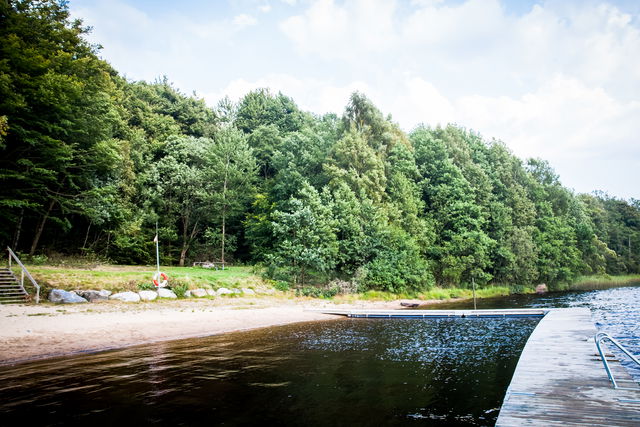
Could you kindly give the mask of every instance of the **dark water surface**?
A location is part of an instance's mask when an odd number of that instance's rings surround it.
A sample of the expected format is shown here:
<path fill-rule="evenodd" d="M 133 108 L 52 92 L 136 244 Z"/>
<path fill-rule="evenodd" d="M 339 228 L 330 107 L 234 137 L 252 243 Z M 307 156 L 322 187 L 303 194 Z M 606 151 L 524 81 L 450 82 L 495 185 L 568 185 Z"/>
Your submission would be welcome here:
<path fill-rule="evenodd" d="M 593 320 L 599 331 L 608 333 L 622 344 L 633 354 L 640 355 L 640 285 L 589 291 L 577 291 L 553 293 L 542 295 L 513 295 L 508 297 L 490 298 L 477 301 L 477 309 L 528 308 L 552 308 L 585 307 L 591 310 Z M 636 380 L 640 382 L 640 368 L 625 357 L 614 346 L 609 349 L 618 355 L 622 363 Z M 462 301 L 453 303 L 445 303 L 427 307 L 433 309 L 466 309 L 473 308 L 473 301 Z"/>
<path fill-rule="evenodd" d="M 349 319 L 292 325 L 206 338 L 176 341 L 101 353 L 0 367 L 0 426 L 65 425 L 257 425 L 493 425 L 522 348 L 538 321 L 534 318 L 514 319 Z M 589 307 L 599 329 L 609 332 L 636 353 L 640 353 L 640 286 L 605 290 L 505 297 L 478 301 L 478 308 L 561 307 Z M 433 308 L 471 308 L 472 302 L 439 305 Z"/>
<path fill-rule="evenodd" d="M 143 425 L 147 424 L 182 425 L 493 425 L 522 348 L 538 319 L 342 319 L 334 321 L 300 324 L 199 339 L 192 339 L 0 368 L 0 425 Z"/>

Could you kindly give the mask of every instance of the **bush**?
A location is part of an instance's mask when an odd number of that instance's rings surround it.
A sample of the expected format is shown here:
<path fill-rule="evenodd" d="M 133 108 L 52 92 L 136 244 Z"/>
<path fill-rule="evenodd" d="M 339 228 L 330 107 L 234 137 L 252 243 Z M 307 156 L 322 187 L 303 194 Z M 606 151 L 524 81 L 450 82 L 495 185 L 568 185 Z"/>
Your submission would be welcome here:
<path fill-rule="evenodd" d="M 138 283 L 137 286 L 139 290 L 156 290 L 156 286 L 152 283 L 146 282 L 140 282 L 142 283 Z"/>
<path fill-rule="evenodd" d="M 185 298 L 185 295 L 188 289 L 189 289 L 189 285 L 186 283 L 174 282 L 170 287 L 171 290 L 175 293 L 178 298 Z"/>
<path fill-rule="evenodd" d="M 339 289 L 336 287 L 331 287 L 323 288 L 311 286 L 307 286 L 300 288 L 296 289 L 296 295 L 316 298 L 323 298 L 328 299 L 332 298 L 338 294 Z"/>
<path fill-rule="evenodd" d="M 288 282 L 284 281 L 276 281 L 273 286 L 276 290 L 284 292 L 288 291 L 290 289 L 290 285 Z"/>

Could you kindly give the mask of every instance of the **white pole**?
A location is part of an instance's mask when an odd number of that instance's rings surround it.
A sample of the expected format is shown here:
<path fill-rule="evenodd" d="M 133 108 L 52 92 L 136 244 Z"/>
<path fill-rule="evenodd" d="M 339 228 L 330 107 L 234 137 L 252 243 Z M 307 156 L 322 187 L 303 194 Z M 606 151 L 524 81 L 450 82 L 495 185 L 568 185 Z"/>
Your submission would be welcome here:
<path fill-rule="evenodd" d="M 159 253 L 159 248 L 158 229 L 158 224 L 156 221 L 156 238 L 154 239 L 156 244 L 156 251 L 157 267 L 158 281 L 159 279 L 160 272 Z"/>

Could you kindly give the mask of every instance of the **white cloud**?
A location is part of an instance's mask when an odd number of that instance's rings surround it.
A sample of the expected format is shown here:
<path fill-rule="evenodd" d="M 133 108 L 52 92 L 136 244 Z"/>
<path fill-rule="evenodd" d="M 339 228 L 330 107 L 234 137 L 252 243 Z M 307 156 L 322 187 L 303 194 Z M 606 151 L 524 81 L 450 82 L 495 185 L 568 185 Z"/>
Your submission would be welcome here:
<path fill-rule="evenodd" d="M 243 28 L 255 25 L 257 23 L 257 19 L 254 17 L 250 15 L 245 14 L 241 14 L 236 16 L 235 16 L 232 21 L 232 22 L 236 29 L 243 29 Z"/>
<path fill-rule="evenodd" d="M 393 19 L 396 6 L 395 1 L 375 0 L 356 0 L 346 3 L 342 6 L 337 4 L 332 0 L 317 0 L 303 14 L 290 17 L 280 23 L 280 28 L 284 33 L 294 44 L 299 51 L 305 54 L 319 55 L 324 58 L 338 58 L 348 60 L 356 60 L 363 54 L 385 50 L 391 46 L 395 37 Z"/>
<path fill-rule="evenodd" d="M 359 91 L 369 94 L 373 93 L 372 88 L 363 82 L 357 81 L 344 85 L 337 85 L 317 79 L 311 78 L 300 79 L 286 74 L 271 74 L 259 79 L 251 81 L 244 79 L 236 79 L 230 82 L 219 91 L 205 94 L 204 98 L 208 104 L 214 106 L 226 95 L 233 101 L 237 102 L 250 91 L 261 88 L 268 88 L 274 93 L 281 92 L 285 95 L 293 98 L 301 109 L 319 114 L 330 112 L 341 113 L 344 109 L 352 92 Z"/>

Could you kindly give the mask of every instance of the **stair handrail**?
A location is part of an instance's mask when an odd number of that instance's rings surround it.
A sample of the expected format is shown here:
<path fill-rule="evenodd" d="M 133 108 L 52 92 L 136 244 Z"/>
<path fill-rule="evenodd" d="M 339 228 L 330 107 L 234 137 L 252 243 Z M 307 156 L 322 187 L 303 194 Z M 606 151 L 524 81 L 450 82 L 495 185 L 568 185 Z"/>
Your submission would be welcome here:
<path fill-rule="evenodd" d="M 36 290 L 35 301 L 37 303 L 39 303 L 40 286 L 37 283 L 16 255 L 11 249 L 10 247 L 6 247 L 9 254 L 8 261 L 9 269 L 11 269 L 12 263 L 12 258 L 20 266 L 22 271 L 21 274 L 21 282 L 20 284 L 22 288 L 26 292 L 24 288 L 24 280 L 25 274 L 31 282 Z"/>
<path fill-rule="evenodd" d="M 606 371 L 609 378 L 612 383 L 614 389 L 633 390 L 640 390 L 636 388 L 619 387 L 616 382 L 605 355 L 602 350 L 601 341 L 608 340 L 624 353 L 636 364 L 640 367 L 640 361 L 623 346 L 616 340 L 607 333 L 603 332 L 598 332 L 594 337 L 597 349 L 603 362 Z"/>

